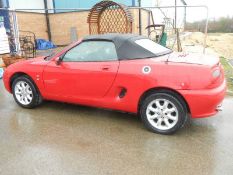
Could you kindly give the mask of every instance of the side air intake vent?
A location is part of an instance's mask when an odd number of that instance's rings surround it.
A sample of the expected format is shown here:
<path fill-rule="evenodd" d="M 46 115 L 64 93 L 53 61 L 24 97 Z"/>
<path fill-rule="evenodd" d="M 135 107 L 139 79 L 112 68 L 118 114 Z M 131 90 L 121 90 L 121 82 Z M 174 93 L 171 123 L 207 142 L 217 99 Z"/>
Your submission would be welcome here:
<path fill-rule="evenodd" d="M 123 88 L 122 89 L 119 95 L 119 99 L 120 98 L 126 97 L 125 96 L 127 92 L 127 89 Z"/>

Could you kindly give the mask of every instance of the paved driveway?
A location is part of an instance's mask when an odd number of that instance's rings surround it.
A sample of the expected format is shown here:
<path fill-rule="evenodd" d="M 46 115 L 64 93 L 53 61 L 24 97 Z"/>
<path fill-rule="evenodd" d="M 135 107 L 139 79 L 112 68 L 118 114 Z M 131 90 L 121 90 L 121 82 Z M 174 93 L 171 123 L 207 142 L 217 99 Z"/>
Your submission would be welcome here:
<path fill-rule="evenodd" d="M 132 115 L 73 105 L 51 102 L 46 102 L 38 108 L 31 110 L 23 109 L 17 106 L 12 96 L 5 91 L 1 79 L 0 82 L 0 174 L 7 175 L 30 175 L 39 174 L 43 175 L 52 174 L 56 175 L 65 174 L 125 174 L 129 175 L 136 174 L 219 174 L 232 174 L 233 170 L 233 99 L 229 97 L 225 99 L 224 104 L 225 110 L 214 117 L 203 119 L 192 120 L 190 124 L 172 136 L 164 136 L 151 133 L 146 130 L 142 125 L 138 117 Z"/>

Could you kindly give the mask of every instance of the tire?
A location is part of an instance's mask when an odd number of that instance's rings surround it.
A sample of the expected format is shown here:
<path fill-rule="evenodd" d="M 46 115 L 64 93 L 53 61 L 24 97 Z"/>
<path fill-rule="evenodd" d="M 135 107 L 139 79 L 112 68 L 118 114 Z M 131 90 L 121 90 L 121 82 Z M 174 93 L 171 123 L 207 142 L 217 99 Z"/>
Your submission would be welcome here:
<path fill-rule="evenodd" d="M 43 100 L 36 86 L 31 79 L 27 76 L 20 76 L 13 81 L 12 87 L 12 91 L 14 99 L 18 105 L 24 108 L 28 108 L 30 109 L 35 107 L 41 104 Z"/>
<path fill-rule="evenodd" d="M 185 104 L 183 100 L 183 99 L 172 93 L 166 92 L 157 92 L 159 93 L 154 93 L 147 96 L 142 102 L 142 104 L 140 110 L 140 115 L 143 122 L 146 128 L 155 133 L 167 135 L 175 133 L 178 130 L 186 123 L 188 114 Z"/>

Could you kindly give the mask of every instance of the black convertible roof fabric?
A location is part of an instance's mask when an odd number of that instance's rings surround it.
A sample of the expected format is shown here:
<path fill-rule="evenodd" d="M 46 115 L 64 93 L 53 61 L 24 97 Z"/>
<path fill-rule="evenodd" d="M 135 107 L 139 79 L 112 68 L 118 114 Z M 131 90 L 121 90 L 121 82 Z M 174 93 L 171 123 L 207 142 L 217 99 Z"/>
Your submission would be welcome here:
<path fill-rule="evenodd" d="M 139 45 L 135 43 L 136 40 L 143 39 L 148 39 L 147 37 L 133 34 L 117 34 L 113 33 L 111 34 L 95 35 L 91 35 L 84 38 L 83 41 L 110 41 L 114 43 L 115 45 L 119 61 L 120 60 L 125 60 L 134 59 L 147 58 L 156 57 L 157 55 L 145 49 Z"/>

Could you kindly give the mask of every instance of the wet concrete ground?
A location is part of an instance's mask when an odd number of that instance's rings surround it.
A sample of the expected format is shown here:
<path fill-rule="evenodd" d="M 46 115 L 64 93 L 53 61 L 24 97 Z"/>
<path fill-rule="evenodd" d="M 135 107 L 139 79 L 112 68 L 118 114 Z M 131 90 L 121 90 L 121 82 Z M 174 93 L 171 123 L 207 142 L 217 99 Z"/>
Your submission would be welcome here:
<path fill-rule="evenodd" d="M 151 133 L 146 130 L 141 123 L 139 118 L 132 115 L 80 106 L 51 102 L 46 102 L 38 108 L 30 110 L 20 108 L 14 101 L 12 96 L 5 91 L 1 79 L 0 82 L 0 174 L 7 175 L 43 175 L 52 174 L 56 175 L 65 174 L 131 174 L 217 174 L 233 174 L 233 98 L 227 97 L 224 102 L 224 106 L 225 110 L 214 117 L 203 119 L 192 120 L 190 124 L 172 136 L 164 136 Z"/>

